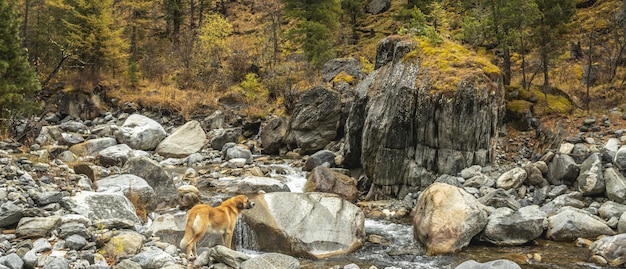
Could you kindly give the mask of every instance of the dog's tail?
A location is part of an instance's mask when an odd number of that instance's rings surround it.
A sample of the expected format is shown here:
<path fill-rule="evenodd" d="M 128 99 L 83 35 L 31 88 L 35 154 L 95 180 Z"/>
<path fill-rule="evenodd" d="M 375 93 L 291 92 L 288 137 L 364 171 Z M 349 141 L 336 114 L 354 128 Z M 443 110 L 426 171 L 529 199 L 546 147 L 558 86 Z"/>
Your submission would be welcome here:
<path fill-rule="evenodd" d="M 180 248 L 181 250 L 186 251 L 186 249 L 188 245 L 189 240 L 188 239 L 184 237 L 181 241 L 180 244 Z"/>

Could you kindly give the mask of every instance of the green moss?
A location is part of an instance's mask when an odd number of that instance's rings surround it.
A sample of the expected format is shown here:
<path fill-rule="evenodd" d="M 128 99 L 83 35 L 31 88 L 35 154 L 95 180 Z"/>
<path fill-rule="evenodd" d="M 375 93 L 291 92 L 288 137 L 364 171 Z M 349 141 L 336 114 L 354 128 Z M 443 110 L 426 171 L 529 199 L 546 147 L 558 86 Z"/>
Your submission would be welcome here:
<path fill-rule="evenodd" d="M 333 80 L 333 82 L 337 83 L 338 82 L 345 82 L 349 84 L 352 84 L 354 81 L 354 77 L 342 71 L 338 74 L 337 74 Z"/>
<path fill-rule="evenodd" d="M 515 116 L 519 116 L 530 113 L 533 105 L 533 103 L 523 100 L 514 100 L 507 103 L 506 106 L 507 113 L 511 113 Z"/>

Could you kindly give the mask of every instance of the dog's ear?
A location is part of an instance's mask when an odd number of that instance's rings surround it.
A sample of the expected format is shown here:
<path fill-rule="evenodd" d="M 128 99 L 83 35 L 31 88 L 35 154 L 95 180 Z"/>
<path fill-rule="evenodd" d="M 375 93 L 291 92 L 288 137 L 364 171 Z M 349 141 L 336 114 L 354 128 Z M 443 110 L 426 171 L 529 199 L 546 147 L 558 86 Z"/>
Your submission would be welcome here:
<path fill-rule="evenodd" d="M 245 203 L 244 199 L 237 199 L 236 202 L 236 207 L 240 210 L 246 209 L 245 208 Z"/>

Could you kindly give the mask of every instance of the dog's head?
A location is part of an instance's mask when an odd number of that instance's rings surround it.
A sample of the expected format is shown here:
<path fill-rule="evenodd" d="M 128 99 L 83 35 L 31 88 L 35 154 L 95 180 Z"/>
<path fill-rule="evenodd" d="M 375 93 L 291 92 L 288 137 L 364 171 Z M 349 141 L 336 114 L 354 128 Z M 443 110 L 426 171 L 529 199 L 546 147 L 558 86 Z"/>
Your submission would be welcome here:
<path fill-rule="evenodd" d="M 239 210 L 250 209 L 254 207 L 255 203 L 248 198 L 247 196 L 243 195 L 238 195 L 233 198 L 235 201 L 236 205 Z"/>

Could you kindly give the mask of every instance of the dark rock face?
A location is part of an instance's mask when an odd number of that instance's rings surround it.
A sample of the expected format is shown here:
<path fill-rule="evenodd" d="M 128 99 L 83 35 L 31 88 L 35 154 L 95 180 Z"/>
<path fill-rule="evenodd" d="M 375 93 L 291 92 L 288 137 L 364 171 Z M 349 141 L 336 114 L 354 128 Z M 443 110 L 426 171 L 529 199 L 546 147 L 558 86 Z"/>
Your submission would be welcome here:
<path fill-rule="evenodd" d="M 357 92 L 346 123 L 346 138 L 344 150 L 345 164 L 353 167 L 361 165 L 367 175 L 374 181 L 369 193 L 385 196 L 399 197 L 424 188 L 419 182 L 428 182 L 414 175 L 420 175 L 423 169 L 435 173 L 453 175 L 474 164 L 485 165 L 491 162 L 499 127 L 504 110 L 504 96 L 501 87 L 483 73 L 475 73 L 467 76 L 460 80 L 456 92 L 440 92 L 434 91 L 422 81 L 428 81 L 427 73 L 418 61 L 407 60 L 403 57 L 418 46 L 417 42 L 405 40 L 399 37 L 391 36 L 379 42 L 377 49 L 376 70 L 362 81 L 357 87 Z"/>

